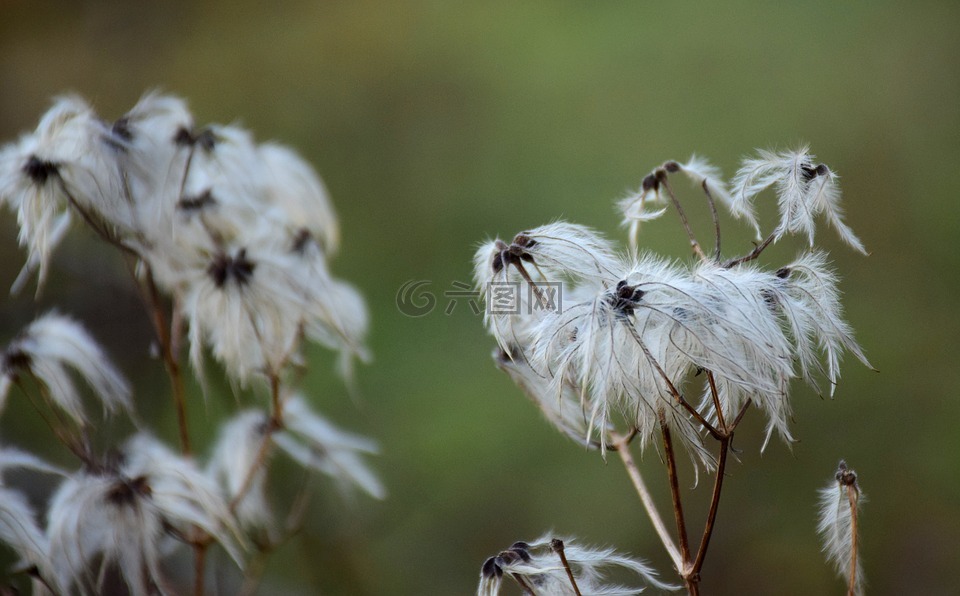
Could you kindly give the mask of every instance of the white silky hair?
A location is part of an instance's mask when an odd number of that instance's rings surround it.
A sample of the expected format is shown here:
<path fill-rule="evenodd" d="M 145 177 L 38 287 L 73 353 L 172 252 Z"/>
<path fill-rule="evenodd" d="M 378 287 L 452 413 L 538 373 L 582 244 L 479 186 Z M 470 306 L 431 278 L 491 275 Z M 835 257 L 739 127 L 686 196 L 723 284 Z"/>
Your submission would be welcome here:
<path fill-rule="evenodd" d="M 67 477 L 51 498 L 47 514 L 47 536 L 50 546 L 50 555 L 58 584 L 70 593 L 75 586 L 82 590 L 99 590 L 109 566 L 114 565 L 133 594 L 148 594 L 154 586 L 162 594 L 172 593 L 163 584 L 160 566 L 163 555 L 163 541 L 170 528 L 186 537 L 192 527 L 199 527 L 219 543 L 238 566 L 243 567 L 244 541 L 215 485 L 188 459 L 178 455 L 151 436 L 140 433 L 125 444 L 118 466 L 101 470 L 81 470 Z M 91 572 L 91 564 L 100 557 L 100 568 L 96 575 Z"/>
<path fill-rule="evenodd" d="M 360 456 L 377 454 L 379 450 L 375 442 L 368 438 L 340 429 L 310 408 L 303 396 L 296 393 L 284 402 L 285 428 L 273 435 L 273 439 L 277 446 L 290 457 L 305 467 L 325 474 L 336 480 L 344 491 L 354 485 L 375 499 L 384 499 L 387 495 L 386 488 Z"/>
<path fill-rule="evenodd" d="M 848 493 L 848 487 L 836 479 L 832 479 L 827 486 L 818 491 L 819 501 L 817 530 L 821 537 L 823 551 L 828 561 L 849 585 L 853 550 L 853 511 Z M 855 572 L 856 576 L 854 582 L 855 594 L 859 596 L 863 594 L 865 581 L 860 557 L 858 555 Z M 861 504 L 865 501 L 865 497 L 855 484 L 856 504 L 858 511 Z"/>
<path fill-rule="evenodd" d="M 27 263 L 14 288 L 20 288 L 31 271 L 38 270 L 39 287 L 45 278 L 51 254 L 64 236 L 77 211 L 99 231 L 138 256 L 140 273 L 149 273 L 160 289 L 182 301 L 189 325 L 191 359 L 200 371 L 202 347 L 207 346 L 241 385 L 254 375 L 276 375 L 282 367 L 299 362 L 298 350 L 304 337 L 341 352 L 340 369 L 348 377 L 354 358 L 370 359 L 363 340 L 368 326 L 366 307 L 358 291 L 330 275 L 326 261 L 339 247 L 339 223 L 322 182 L 311 166 L 293 150 L 276 143 L 258 144 L 251 133 L 238 125 L 196 125 L 183 99 L 152 91 L 112 125 L 102 122 L 84 100 L 74 95 L 58 99 L 41 120 L 36 131 L 0 149 L 0 203 L 18 213 L 21 244 L 28 249 Z M 234 259 L 245 249 L 256 267 L 247 273 L 251 283 L 240 292 L 235 284 L 211 284 L 210 271 L 219 259 Z"/>
<path fill-rule="evenodd" d="M 0 451 L 0 541 L 12 547 L 21 559 L 16 567 L 36 566 L 44 577 L 55 577 L 53 564 L 49 556 L 50 548 L 47 536 L 39 524 L 36 512 L 26 495 L 20 491 L 5 485 L 3 474 L 7 469 L 16 468 L 57 475 L 66 475 L 65 471 L 32 454 L 15 448 L 3 447 Z"/>
<path fill-rule="evenodd" d="M 0 412 L 10 386 L 9 380 L 18 374 L 29 373 L 42 383 L 52 401 L 79 424 L 87 423 L 80 392 L 75 383 L 71 370 L 79 374 L 103 406 L 105 412 L 114 413 L 121 409 L 132 415 L 133 409 L 130 385 L 92 337 L 80 324 L 71 318 L 54 312 L 50 312 L 33 321 L 6 348 L 7 361 L 23 359 L 26 370 L 20 370 L 19 364 L 10 369 L 8 364 L 3 367 L 4 382 L 0 391 Z"/>
<path fill-rule="evenodd" d="M 840 192 L 836 174 L 824 165 L 815 165 L 815 156 L 809 153 L 809 147 L 803 146 L 797 150 L 776 152 L 759 150 L 756 157 L 744 159 L 731 184 L 735 208 L 741 211 L 753 213 L 755 196 L 774 185 L 781 219 L 773 234 L 775 242 L 788 233 L 805 233 L 812 248 L 814 241 L 815 225 L 814 218 L 822 213 L 844 242 L 859 252 L 867 254 L 863 244 L 842 220 L 842 210 L 839 204 Z"/>
<path fill-rule="evenodd" d="M 826 378 L 831 394 L 839 379 L 840 355 L 846 350 L 870 366 L 842 315 L 836 278 L 822 253 L 806 253 L 779 270 L 771 271 L 749 262 L 727 265 L 709 261 L 683 266 L 652 255 L 618 256 L 608 241 L 589 229 L 559 222 L 519 233 L 510 244 L 498 240 L 484 244 L 475 255 L 475 277 L 479 288 L 499 280 L 520 286 L 520 313 L 499 315 L 487 308 L 486 323 L 505 357 L 501 365 L 564 434 L 580 433 L 572 418 L 558 417 L 558 410 L 573 387 L 579 394 L 579 414 L 587 419 L 586 441 L 594 429 L 607 429 L 617 414 L 638 430 L 641 446 L 656 444 L 661 415 L 693 458 L 708 470 L 715 465 L 714 457 L 705 450 L 701 426 L 678 402 L 675 392 L 688 392 L 693 376 L 707 370 L 713 381 L 723 420 L 732 422 L 750 401 L 768 418 L 764 450 L 775 432 L 789 444 L 793 439 L 789 426 L 792 409 L 789 396 L 790 380 L 800 376 L 816 388 L 820 377 Z M 561 310 L 529 309 L 535 293 L 522 291 L 523 287 L 557 281 L 565 282 Z M 709 420 L 718 425 L 719 417 L 713 407 L 713 389 L 704 378 L 698 404 Z M 719 175 L 709 166 L 693 157 L 692 177 L 703 182 Z M 547 384 L 555 402 L 547 406 L 541 397 Z M 598 437 L 605 450 L 605 430 Z"/>
<path fill-rule="evenodd" d="M 489 559 L 482 570 L 477 592 L 478 596 L 497 596 L 500 592 L 504 576 L 511 577 L 536 596 L 572 596 L 576 593 L 558 552 L 554 549 L 554 545 L 562 548 L 565 557 L 581 593 L 609 596 L 628 596 L 638 594 L 650 586 L 663 590 L 676 590 L 680 587 L 660 581 L 655 570 L 644 561 L 625 556 L 610 548 L 582 546 L 575 538 L 556 539 L 544 536 L 530 542 L 518 542 L 496 556 Z M 626 570 L 641 583 L 637 586 L 626 586 L 609 583 L 605 577 L 605 569 L 616 567 Z"/>
<path fill-rule="evenodd" d="M 533 369 L 527 361 L 519 358 L 513 359 L 499 348 L 494 352 L 493 357 L 498 367 L 507 373 L 541 411 L 545 418 L 555 427 L 578 444 L 583 445 L 590 442 L 590 433 L 588 429 L 588 416 L 592 406 L 588 404 L 581 404 L 581 391 L 569 381 L 558 383 L 547 373 L 541 373 Z M 608 444 L 607 428 L 602 427 L 597 429 L 601 436 L 600 440 L 601 444 Z"/>
<path fill-rule="evenodd" d="M 249 478 L 249 484 L 244 495 L 236 504 L 234 514 L 243 528 L 271 530 L 273 525 L 273 513 L 266 496 L 266 466 L 258 465 L 257 459 L 262 443 L 266 438 L 266 427 L 270 419 L 264 411 L 246 410 L 238 413 L 221 425 L 218 435 L 205 469 L 205 474 L 216 483 L 224 500 L 230 502 L 239 496 Z"/>

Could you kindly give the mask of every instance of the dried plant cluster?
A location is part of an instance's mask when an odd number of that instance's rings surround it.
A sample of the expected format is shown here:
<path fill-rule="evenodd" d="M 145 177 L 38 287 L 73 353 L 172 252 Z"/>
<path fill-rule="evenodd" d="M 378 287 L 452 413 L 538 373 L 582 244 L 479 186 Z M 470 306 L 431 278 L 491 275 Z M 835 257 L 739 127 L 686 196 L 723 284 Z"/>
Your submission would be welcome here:
<path fill-rule="evenodd" d="M 841 218 L 838 177 L 805 149 L 778 153 L 763 151 L 745 160 L 729 186 L 708 162 L 695 157 L 684 163 L 668 161 L 644 178 L 640 190 L 619 202 L 631 247 L 623 251 L 598 233 L 581 225 L 559 222 L 523 231 L 508 241 L 498 239 L 482 244 L 475 257 L 475 280 L 489 300 L 485 324 L 499 345 L 493 357 L 562 433 L 605 454 L 614 449 L 626 466 L 644 507 L 689 593 L 698 593 L 701 571 L 717 513 L 726 463 L 736 428 L 751 407 L 766 417 L 766 445 L 774 434 L 791 444 L 791 380 L 803 378 L 816 392 L 832 396 L 839 380 L 841 357 L 845 351 L 870 366 L 843 316 L 837 278 L 824 252 L 814 249 L 815 223 L 821 217 L 854 249 L 865 254 L 863 245 Z M 636 590 L 597 589 L 595 573 L 570 573 L 567 581 L 556 574 L 558 560 L 535 567 L 523 556 L 527 551 L 512 549 L 484 567 L 479 594 L 496 594 L 503 574 L 511 576 L 527 594 L 634 593 L 651 582 L 647 577 Z M 688 538 L 676 463 L 680 453 L 688 455 L 697 471 L 715 475 L 708 518 L 698 543 Z M 659 218 L 672 209 L 677 213 L 695 256 L 693 262 L 675 262 L 637 248 L 640 224 Z M 667 528 L 629 450 L 657 448 L 668 472 L 676 530 L 674 535 Z M 676 175 L 684 175 L 701 188 L 714 220 L 714 248 L 709 251 L 698 241 L 671 184 Z M 753 250 L 735 257 L 723 258 L 717 203 L 758 233 Z M 759 264 L 765 248 L 792 234 L 801 234 L 811 247 L 791 262 L 773 267 Z M 762 236 L 754 201 L 770 188 L 776 197 L 780 220 L 768 235 Z M 498 284 L 528 287 L 517 295 L 520 307 L 506 314 L 489 307 Z M 546 296 L 560 287 L 559 306 Z M 525 573 L 513 571 L 517 556 Z"/>
<path fill-rule="evenodd" d="M 2 352 L 0 412 L 8 399 L 29 399 L 55 436 L 76 457 L 77 467 L 69 470 L 12 447 L 0 448 L 0 539 L 21 557 L 18 570 L 31 574 L 36 593 L 101 593 L 123 584 L 133 594 L 205 593 L 207 550 L 217 544 L 243 573 L 245 592 L 255 588 L 264 557 L 299 526 L 307 496 L 301 493 L 287 516 L 273 515 L 266 490 L 269 465 L 274 452 L 381 499 L 385 490 L 362 457 L 377 451 L 374 442 L 339 429 L 319 415 L 297 386 L 306 365 L 301 349 L 308 340 L 339 352 L 341 373 L 349 380 L 353 360 L 366 358 L 367 307 L 356 289 L 332 275 L 327 264 L 338 248 L 338 221 L 324 187 L 311 166 L 289 148 L 273 143 L 256 144 L 249 132 L 237 126 L 196 125 L 183 99 L 151 92 L 116 122 L 105 122 L 78 96 L 58 98 L 34 131 L 0 149 L 0 205 L 15 213 L 26 262 L 12 289 L 19 292 L 36 273 L 38 293 L 43 286 L 53 254 L 74 222 L 81 222 L 124 255 L 155 330 L 159 354 L 168 376 L 179 425 L 179 445 L 171 448 L 136 417 L 134 389 L 78 321 L 51 311 L 29 324 Z M 219 423 L 219 438 L 207 456 L 193 452 L 187 414 L 185 391 L 181 347 L 186 339 L 193 370 L 203 384 L 204 354 L 212 354 L 237 392 L 263 402 Z M 94 447 L 95 425 L 83 402 L 98 400 L 107 414 L 126 414 L 139 431 L 122 444 L 103 453 Z M 40 511 L 14 486 L 7 486 L 1 474 L 10 467 L 63 477 Z M 165 563 L 185 549 L 193 554 L 193 578 L 172 572 Z"/>

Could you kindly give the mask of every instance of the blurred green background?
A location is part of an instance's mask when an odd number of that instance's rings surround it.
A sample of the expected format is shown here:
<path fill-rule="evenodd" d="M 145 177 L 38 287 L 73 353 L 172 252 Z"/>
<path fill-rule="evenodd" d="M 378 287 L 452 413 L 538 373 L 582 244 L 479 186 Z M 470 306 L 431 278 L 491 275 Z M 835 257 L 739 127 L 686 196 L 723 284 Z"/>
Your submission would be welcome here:
<path fill-rule="evenodd" d="M 324 2 L 30 2 L 0 1 L 0 140 L 33 128 L 53 95 L 72 90 L 86 96 L 105 119 L 119 117 L 145 90 L 157 87 L 188 97 L 198 122 L 242 122 L 262 140 L 277 139 L 298 149 L 316 166 L 329 188 L 343 223 L 344 245 L 333 269 L 363 290 L 372 312 L 373 364 L 359 370 L 356 400 L 333 374 L 331 357 L 315 349 L 305 387 L 331 419 L 378 440 L 383 453 L 372 462 L 391 491 L 388 501 L 343 500 L 330 482 L 320 478 L 305 530 L 269 561 L 264 594 L 472 594 L 483 559 L 514 542 L 552 530 L 647 558 L 669 578 L 672 571 L 616 457 L 606 463 L 552 431 L 489 358 L 493 342 L 464 302 L 446 317 L 441 293 L 455 281 L 471 282 L 471 257 L 479 241 L 561 218 L 584 223 L 625 241 L 613 203 L 662 160 L 704 154 L 731 176 L 741 156 L 757 147 L 784 148 L 804 143 L 841 175 L 848 221 L 872 253 L 867 259 L 846 248 L 824 227 L 818 237 L 842 274 L 849 319 L 879 375 L 849 359 L 834 401 L 798 384 L 794 393 L 796 446 L 773 445 L 761 456 L 762 419 L 752 412 L 737 436 L 741 463 L 732 464 L 702 581 L 706 594 L 841 594 L 844 588 L 820 556 L 814 492 L 830 479 L 840 457 L 856 469 L 869 500 L 862 515 L 864 561 L 871 594 L 942 593 L 955 586 L 960 528 L 960 400 L 958 396 L 958 224 L 960 220 L 960 4 L 952 2 L 726 3 L 719 9 L 693 3 L 352 1 Z M 52 305 L 85 320 L 136 384 L 140 408 L 162 436 L 175 442 L 174 420 L 160 363 L 148 360 L 150 336 L 140 303 L 117 257 L 80 229 L 55 256 L 51 284 L 38 304 L 28 294 L 5 298 L 0 309 L 0 341 Z M 31 409 L 14 399 L 0 421 L 0 439 L 69 463 Z M 429 280 L 441 303 L 428 317 L 405 318 L 394 305 L 397 288 L 409 279 Z M 206 406 L 197 392 L 190 410 L 195 442 L 210 444 L 216 418 L 235 407 L 231 391 L 220 387 Z M 643 229 L 642 246 L 678 258 L 689 258 L 681 229 L 672 215 Z M 0 225 L 0 287 L 9 287 L 22 263 L 14 219 L 4 211 Z M 710 483 L 693 490 L 690 470 L 682 469 L 696 528 L 703 518 Z M 668 504 L 663 468 L 652 451 L 642 465 L 664 509 Z M 749 230 L 726 223 L 727 254 L 749 249 Z M 764 260 L 776 268 L 803 247 L 787 240 Z M 709 231 L 707 212 L 688 199 L 699 230 Z M 42 479 L 30 485 L 35 497 L 50 488 Z M 112 422 L 109 433 L 129 430 Z"/>

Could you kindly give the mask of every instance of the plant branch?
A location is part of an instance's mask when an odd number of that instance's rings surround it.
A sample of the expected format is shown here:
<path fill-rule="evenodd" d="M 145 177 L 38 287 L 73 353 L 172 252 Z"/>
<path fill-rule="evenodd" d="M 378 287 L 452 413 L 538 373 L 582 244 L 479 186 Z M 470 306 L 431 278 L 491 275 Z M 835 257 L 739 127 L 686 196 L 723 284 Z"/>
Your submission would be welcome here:
<path fill-rule="evenodd" d="M 174 337 L 174 333 L 179 333 L 179 325 L 168 325 L 164 311 L 159 291 L 149 266 L 146 269 L 146 278 L 147 296 L 157 339 L 160 345 L 161 356 L 171 384 L 172 396 L 176 410 L 180 443 L 182 452 L 186 455 L 191 455 L 191 445 L 188 428 L 184 385 L 179 362 L 174 353 L 174 343 L 179 343 L 179 339 Z M 175 313 L 174 322 L 178 318 Z"/>
<path fill-rule="evenodd" d="M 755 248 L 749 253 L 743 256 L 729 260 L 722 265 L 724 268 L 728 269 L 740 264 L 754 260 L 759 257 L 762 252 L 773 242 L 775 235 L 771 234 L 760 244 L 755 246 Z"/>
<path fill-rule="evenodd" d="M 205 544 L 194 544 L 194 567 L 195 571 L 194 582 L 194 596 L 202 596 L 205 592 L 205 567 L 207 547 Z"/>
<path fill-rule="evenodd" d="M 721 235 L 718 212 L 717 211 L 715 202 L 708 188 L 707 181 L 705 178 L 701 185 L 707 199 L 710 210 L 715 232 L 715 243 L 714 260 L 719 262 L 721 251 Z"/>
<path fill-rule="evenodd" d="M 666 191 L 681 220 L 681 222 L 688 236 L 693 252 L 702 260 L 706 261 L 708 260 L 699 243 L 696 239 L 685 213 L 674 193 L 668 181 L 667 171 L 662 168 L 657 170 L 657 181 Z"/>
<path fill-rule="evenodd" d="M 725 422 L 714 375 L 711 370 L 707 370 L 706 374 L 710 389 L 713 402 L 715 408 L 720 429 L 725 436 L 729 432 Z"/>
<path fill-rule="evenodd" d="M 563 541 L 555 538 L 556 539 L 551 540 L 551 548 L 559 557 L 568 577 L 568 578 L 576 596 L 582 596 L 581 592 L 576 582 L 574 574 L 565 555 Z"/>
<path fill-rule="evenodd" d="M 859 493 L 855 483 L 851 483 L 846 485 L 848 499 L 851 512 L 851 560 L 849 573 L 848 596 L 855 596 L 856 592 L 858 552 L 858 507 Z"/>
<path fill-rule="evenodd" d="M 722 437 L 721 433 L 707 421 L 703 415 L 685 400 L 658 362 L 653 356 L 634 328 L 631 326 L 628 328 L 648 360 L 655 369 L 667 387 L 668 390 L 677 402 L 680 405 L 698 421 L 711 435 L 718 440 Z"/>
<path fill-rule="evenodd" d="M 675 518 L 677 527 L 681 558 L 683 565 L 679 570 L 682 576 L 687 580 L 688 565 L 690 561 L 689 545 L 687 535 L 676 467 L 676 459 L 672 443 L 671 434 L 663 410 L 660 410 L 659 415 L 666 462 Z"/>
<path fill-rule="evenodd" d="M 629 441 L 633 433 L 627 437 L 621 438 L 615 433 L 611 433 L 612 437 L 617 443 L 617 453 L 620 457 L 649 518 L 664 547 L 677 569 L 682 569 L 683 564 L 680 554 L 663 521 L 629 449 Z"/>
<path fill-rule="evenodd" d="M 720 441 L 720 450 L 717 470 L 710 505 L 709 511 L 698 551 L 693 565 L 692 572 L 695 576 L 699 576 L 711 537 L 713 532 L 721 494 L 726 462 L 729 449 L 729 444 L 732 437 L 732 433 Z"/>

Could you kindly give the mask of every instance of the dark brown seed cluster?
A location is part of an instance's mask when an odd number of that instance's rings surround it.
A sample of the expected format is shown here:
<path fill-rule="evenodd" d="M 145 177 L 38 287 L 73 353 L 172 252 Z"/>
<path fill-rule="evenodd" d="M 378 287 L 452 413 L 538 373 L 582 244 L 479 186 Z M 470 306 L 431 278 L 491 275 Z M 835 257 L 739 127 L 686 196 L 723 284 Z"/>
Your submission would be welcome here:
<path fill-rule="evenodd" d="M 52 162 L 41 159 L 35 155 L 31 155 L 22 168 L 23 173 L 29 178 L 38 186 L 42 186 L 51 178 L 59 175 L 58 165 Z"/>
<path fill-rule="evenodd" d="M 617 283 L 616 289 L 609 297 L 609 301 L 615 312 L 623 316 L 629 316 L 633 314 L 640 301 L 644 297 L 645 292 L 637 287 L 629 285 L 626 280 L 622 280 Z"/>
<path fill-rule="evenodd" d="M 509 245 L 500 240 L 496 241 L 495 245 L 498 251 L 494 256 L 492 262 L 492 266 L 494 273 L 498 273 L 503 270 L 505 266 L 516 265 L 523 261 L 527 262 L 534 263 L 534 257 L 527 251 L 538 244 L 536 240 L 525 234 L 521 233 L 514 237 L 513 242 Z"/>
<path fill-rule="evenodd" d="M 234 280 L 239 287 L 247 284 L 254 271 L 256 264 L 248 259 L 246 255 L 246 249 L 244 248 L 239 250 L 234 257 L 221 253 L 215 256 L 207 271 L 218 288 L 222 288 L 229 280 Z"/>
<path fill-rule="evenodd" d="M 502 577 L 503 573 L 503 568 L 519 561 L 528 562 L 532 559 L 529 554 L 530 544 L 521 541 L 515 543 L 509 548 L 496 556 L 488 558 L 484 563 L 482 567 L 481 573 L 483 577 Z"/>

